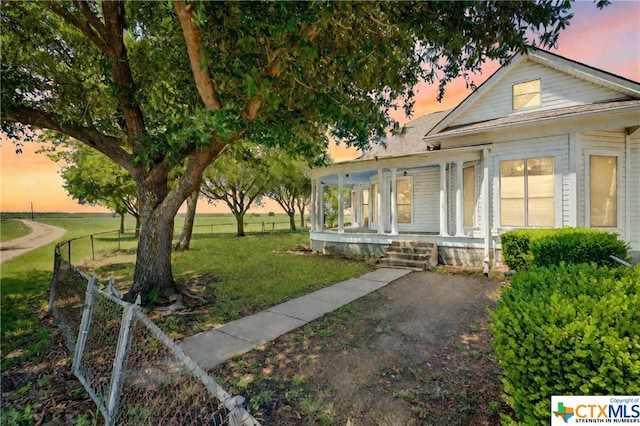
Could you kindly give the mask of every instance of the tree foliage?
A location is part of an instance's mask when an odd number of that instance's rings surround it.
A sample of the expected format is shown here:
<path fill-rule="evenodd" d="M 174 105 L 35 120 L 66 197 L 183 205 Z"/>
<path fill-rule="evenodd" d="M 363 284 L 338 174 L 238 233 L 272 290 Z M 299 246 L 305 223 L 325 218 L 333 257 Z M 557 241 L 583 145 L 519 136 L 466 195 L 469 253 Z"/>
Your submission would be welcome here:
<path fill-rule="evenodd" d="M 507 59 L 511 54 L 535 44 L 553 45 L 571 17 L 569 1 L 468 2 L 193 2 L 54 0 L 46 2 L 4 2 L 0 12 L 2 23 L 2 92 L 0 101 L 3 132 L 13 139 L 30 140 L 33 129 L 47 129 L 67 135 L 108 156 L 131 174 L 136 183 L 141 225 L 134 282 L 127 298 L 153 291 L 166 294 L 174 290 L 171 267 L 173 220 L 180 206 L 200 183 L 204 169 L 230 144 L 244 138 L 259 144 L 275 145 L 310 157 L 326 147 L 326 130 L 339 139 L 363 149 L 397 125 L 390 117 L 390 110 L 400 107 L 410 114 L 414 100 L 413 88 L 420 80 L 439 84 L 442 92 L 450 79 L 478 71 L 487 59 Z M 170 187 L 169 174 L 178 166 L 184 170 Z"/>
<path fill-rule="evenodd" d="M 245 142 L 231 146 L 205 171 L 200 191 L 212 205 L 222 201 L 231 211 L 237 222 L 237 236 L 244 236 L 244 216 L 250 207 L 255 204 L 259 204 L 266 189 L 272 184 L 272 168 L 274 156 L 274 151 Z"/>
<path fill-rule="evenodd" d="M 97 205 L 107 208 L 122 216 L 127 213 L 135 217 L 137 223 L 139 216 L 136 185 L 130 174 L 120 166 L 115 163 L 108 158 L 83 144 L 68 142 L 64 150 L 49 151 L 48 155 L 52 160 L 62 163 L 60 174 L 63 180 L 63 186 L 67 193 L 80 204 Z"/>

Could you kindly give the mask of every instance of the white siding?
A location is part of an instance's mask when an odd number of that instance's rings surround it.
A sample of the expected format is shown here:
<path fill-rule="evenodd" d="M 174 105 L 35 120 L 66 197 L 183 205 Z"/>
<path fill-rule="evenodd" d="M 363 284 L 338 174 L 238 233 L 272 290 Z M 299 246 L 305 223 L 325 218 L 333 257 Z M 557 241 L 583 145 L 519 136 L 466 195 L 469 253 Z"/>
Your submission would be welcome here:
<path fill-rule="evenodd" d="M 618 230 L 622 231 L 624 237 L 625 214 L 625 204 L 626 200 L 624 183 L 626 179 L 625 160 L 625 131 L 621 129 L 619 130 L 583 132 L 578 135 L 578 148 L 577 157 L 578 175 L 577 179 L 578 191 L 578 198 L 577 215 L 579 227 L 589 227 L 586 218 L 586 211 L 590 207 L 586 205 L 586 195 L 589 190 L 586 186 L 587 176 L 587 155 L 591 154 L 610 155 L 618 155 L 618 185 L 617 189 L 618 205 Z"/>
<path fill-rule="evenodd" d="M 637 133 L 631 137 L 631 167 L 629 172 L 630 184 L 630 192 L 631 198 L 630 202 L 631 212 L 630 210 L 631 239 L 632 249 L 636 250 L 640 250 L 640 134 Z"/>
<path fill-rule="evenodd" d="M 524 61 L 505 76 L 490 90 L 481 97 L 454 121 L 448 125 L 451 126 L 479 122 L 487 120 L 535 111 L 566 107 L 625 97 L 613 90 L 602 87 L 578 78 L 530 61 Z M 512 84 L 536 79 L 541 79 L 541 103 L 540 107 L 526 108 L 516 111 L 512 111 Z"/>
<path fill-rule="evenodd" d="M 500 161 L 529 158 L 554 157 L 554 163 L 556 178 L 556 227 L 569 226 L 568 222 L 570 213 L 570 190 L 571 192 L 569 173 L 569 134 L 564 134 L 550 137 L 522 140 L 516 140 L 494 145 L 489 158 L 489 173 L 492 180 L 492 192 L 491 197 L 492 203 L 491 216 L 490 220 L 495 228 L 501 229 L 499 217 L 500 209 L 500 171 L 499 167 Z"/>
<path fill-rule="evenodd" d="M 413 213 L 413 224 L 399 224 L 399 231 L 430 232 L 439 232 L 439 190 L 440 186 L 439 179 L 439 167 L 429 167 L 429 168 L 410 171 L 408 175 L 413 176 L 413 194 L 414 198 Z"/>

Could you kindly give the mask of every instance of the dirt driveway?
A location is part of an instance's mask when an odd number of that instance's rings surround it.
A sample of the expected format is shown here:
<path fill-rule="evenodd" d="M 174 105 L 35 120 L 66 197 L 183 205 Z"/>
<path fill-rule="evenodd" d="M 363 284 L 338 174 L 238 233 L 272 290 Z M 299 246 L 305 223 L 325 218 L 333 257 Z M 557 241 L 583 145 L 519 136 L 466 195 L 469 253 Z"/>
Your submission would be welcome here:
<path fill-rule="evenodd" d="M 0 263 L 3 263 L 26 252 L 50 243 L 60 238 L 66 233 L 65 229 L 28 220 L 20 220 L 31 229 L 31 233 L 25 236 L 4 242 L 0 246 Z"/>
<path fill-rule="evenodd" d="M 464 273 L 450 274 L 441 272 L 414 272 L 348 306 L 305 327 L 211 371 L 214 377 L 225 377 L 229 385 L 238 385 L 238 391 L 245 393 L 252 404 L 257 418 L 270 425 L 326 424 L 355 425 L 453 425 L 458 424 L 491 425 L 500 423 L 498 413 L 508 408 L 501 401 L 500 369 L 491 358 L 490 333 L 485 326 L 488 320 L 487 307 L 494 306 L 501 285 L 499 281 Z"/>

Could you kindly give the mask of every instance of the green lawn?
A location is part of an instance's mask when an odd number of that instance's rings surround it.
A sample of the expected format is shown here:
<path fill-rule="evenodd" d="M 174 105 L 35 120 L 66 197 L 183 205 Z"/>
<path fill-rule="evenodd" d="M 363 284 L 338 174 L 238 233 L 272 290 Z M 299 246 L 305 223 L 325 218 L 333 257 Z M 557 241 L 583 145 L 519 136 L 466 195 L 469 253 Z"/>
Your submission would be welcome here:
<path fill-rule="evenodd" d="M 253 233 L 239 239 L 231 233 L 211 233 L 211 225 L 219 228 L 226 223 L 234 223 L 233 216 L 203 215 L 197 217 L 191 248 L 188 252 L 179 252 L 173 254 L 173 270 L 176 281 L 198 292 L 208 301 L 196 307 L 196 314 L 187 316 L 166 316 L 157 319 L 159 326 L 174 337 L 184 337 L 216 324 L 254 312 L 342 280 L 365 273 L 372 268 L 364 262 L 318 255 L 301 255 L 286 252 L 298 244 L 308 244 L 308 232 Z M 48 345 L 49 328 L 44 320 L 52 274 L 54 243 L 13 259 L 1 266 L 1 311 L 2 367 L 5 368 L 17 361 L 27 359 Z M 71 242 L 72 262 L 91 272 L 95 270 L 99 279 L 104 283 L 110 275 L 117 278 L 119 287 L 126 289 L 132 281 L 135 240 L 131 233 L 121 236 L 119 252 L 117 232 L 94 237 L 95 261 L 91 260 L 91 241 L 87 237 Z M 119 225 L 119 218 L 108 215 L 44 217 L 35 219 L 69 230 L 62 240 L 79 237 L 87 234 L 116 230 Z M 286 222 L 282 227 L 288 227 L 288 218 L 283 215 L 272 216 L 252 217 L 254 224 L 269 220 L 273 222 Z M 180 216 L 176 221 L 176 239 L 182 223 Z M 133 220 L 127 219 L 126 228 L 133 228 Z M 231 225 L 231 232 L 235 232 L 235 226 Z"/>
<path fill-rule="evenodd" d="M 23 223 L 17 220 L 9 219 L 2 219 L 0 222 L 0 242 L 3 242 L 18 238 L 27 235 L 31 232 L 31 229 Z"/>

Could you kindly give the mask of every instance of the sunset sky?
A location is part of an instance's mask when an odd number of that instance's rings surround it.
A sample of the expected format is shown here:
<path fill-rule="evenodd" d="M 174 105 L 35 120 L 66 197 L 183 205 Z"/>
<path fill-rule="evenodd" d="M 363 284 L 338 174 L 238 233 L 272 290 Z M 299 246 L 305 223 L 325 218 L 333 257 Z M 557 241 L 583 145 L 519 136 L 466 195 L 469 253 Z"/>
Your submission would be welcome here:
<path fill-rule="evenodd" d="M 578 1 L 573 8 L 575 16 L 570 25 L 560 36 L 558 47 L 553 52 L 571 59 L 640 82 L 640 1 L 619 1 L 613 0 L 612 4 L 600 12 L 591 1 Z M 2 140 L 0 147 L 0 212 L 31 211 L 31 202 L 35 212 L 107 212 L 105 208 L 80 205 L 67 194 L 62 186 L 63 182 L 59 174 L 59 165 L 51 161 L 43 154 L 35 154 L 39 147 L 37 143 L 26 143 L 22 149 L 23 154 L 16 154 L 12 143 Z M 436 102 L 437 86 L 420 85 L 413 117 L 453 107 L 463 100 L 469 93 L 463 81 L 458 80 L 448 86 L 443 103 Z M 341 146 L 330 150 L 335 161 L 353 159 L 359 155 L 358 151 Z M 478 86 L 497 69 L 497 63 L 486 65 L 482 74 L 473 79 Z M 198 212 L 228 212 L 222 205 L 214 207 L 201 200 L 198 207 Z M 277 205 L 268 204 L 262 208 L 252 208 L 252 211 L 282 211 Z M 400 114 L 394 116 L 399 122 L 405 122 L 409 119 Z"/>

